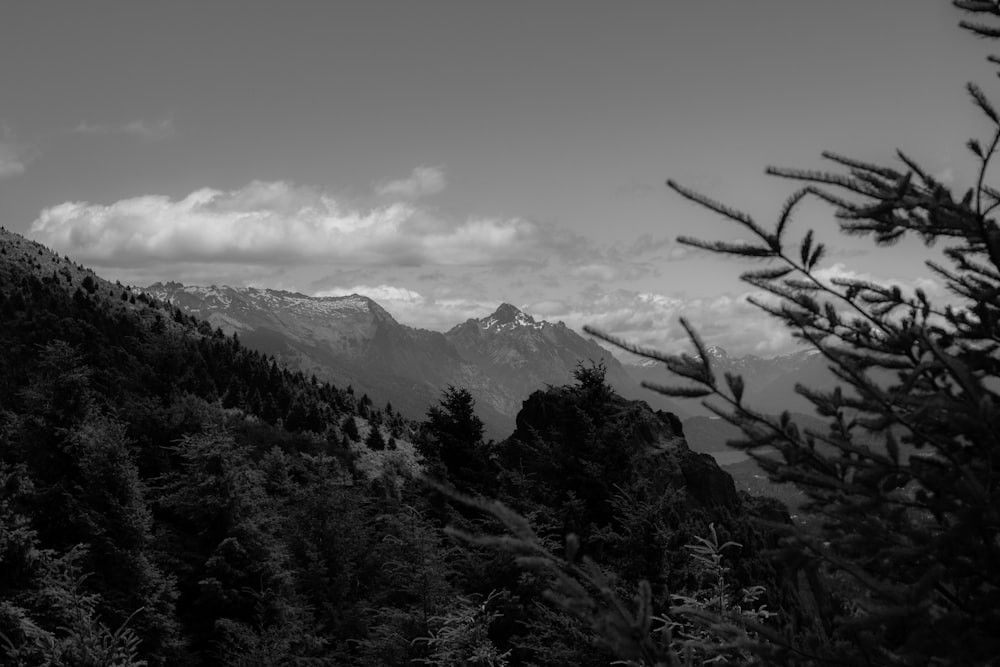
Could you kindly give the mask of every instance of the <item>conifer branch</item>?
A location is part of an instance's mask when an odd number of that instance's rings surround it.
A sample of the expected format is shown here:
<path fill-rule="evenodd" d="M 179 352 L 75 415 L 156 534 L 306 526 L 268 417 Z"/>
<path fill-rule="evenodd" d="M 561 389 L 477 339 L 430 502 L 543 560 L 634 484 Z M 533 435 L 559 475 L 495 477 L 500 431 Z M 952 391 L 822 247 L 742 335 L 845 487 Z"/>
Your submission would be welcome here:
<path fill-rule="evenodd" d="M 968 82 L 966 88 L 979 108 L 992 120 L 994 124 L 1000 124 L 1000 117 L 986 96 L 979 87 L 979 86 L 972 82 Z"/>
<path fill-rule="evenodd" d="M 682 239 L 687 245 L 750 259 L 779 260 L 779 265 L 742 273 L 742 281 L 779 299 L 779 306 L 751 296 L 750 302 L 792 329 L 792 335 L 820 352 L 837 385 L 831 393 L 795 387 L 828 422 L 829 432 L 800 431 L 785 413 L 777 420 L 754 412 L 745 405 L 742 377 L 725 373 L 726 390 L 715 386 L 682 390 L 717 402 L 702 402 L 713 413 L 740 428 L 744 438 L 728 444 L 748 451 L 772 479 L 804 485 L 811 509 L 827 517 L 830 549 L 812 539 L 813 554 L 859 581 L 874 596 L 863 617 L 883 629 L 913 615 L 929 627 L 944 628 L 939 614 L 955 614 L 982 636 L 986 627 L 969 602 L 985 600 L 969 586 L 1000 587 L 1000 578 L 983 570 L 988 555 L 1000 556 L 995 513 L 989 507 L 996 485 L 992 451 L 1000 433 L 1000 421 L 994 416 L 1000 397 L 995 389 L 1000 370 L 1000 225 L 986 217 L 1000 207 L 1000 192 L 984 183 L 1000 143 L 1000 113 L 976 84 L 966 87 L 975 104 L 994 125 L 990 141 L 970 140 L 965 146 L 980 163 L 975 185 L 965 190 L 948 188 L 900 150 L 896 154 L 906 170 L 871 164 L 829 152 L 822 155 L 844 170 L 844 174 L 768 167 L 769 175 L 807 182 L 782 205 L 773 233 L 748 225 L 725 206 L 668 182 L 680 195 L 749 227 L 764 245 Z M 941 238 L 957 238 L 959 245 L 944 250 L 950 266 L 926 265 L 964 305 L 936 307 L 922 290 L 906 296 L 898 286 L 848 279 L 819 280 L 816 271 L 825 251 L 808 230 L 791 258 L 785 251 L 785 233 L 796 206 L 810 194 L 833 206 L 842 233 L 866 237 L 879 246 L 891 245 L 913 232 L 928 245 Z M 1000 16 L 1000 1 L 955 0 L 954 6 L 973 13 Z M 926 567 L 935 550 L 954 539 L 974 550 L 958 559 L 944 548 L 941 565 Z M 962 27 L 984 37 L 1000 38 L 1000 29 L 965 21 Z M 930 449 L 931 455 L 902 456 L 902 446 Z M 765 443 L 774 445 L 785 462 L 771 458 L 759 449 Z M 880 660 L 896 656 L 888 646 L 874 658 Z M 686 377 L 707 385 L 689 365 Z M 695 345 L 703 359 L 707 356 L 699 340 Z"/>
<path fill-rule="evenodd" d="M 748 215 L 680 185 L 672 180 L 668 180 L 667 185 L 685 198 L 688 199 L 739 223 L 749 229 L 762 238 L 766 238 L 766 234 L 760 226 Z"/>
<path fill-rule="evenodd" d="M 808 186 L 799 190 L 789 197 L 783 205 L 780 213 L 773 237 L 779 242 L 783 235 L 786 227 L 791 218 L 793 211 L 804 198 L 813 192 L 813 188 Z M 776 244 L 773 248 L 776 252 L 780 252 L 780 245 Z"/>
<path fill-rule="evenodd" d="M 988 13 L 1000 16 L 1000 8 L 994 0 L 953 0 L 952 4 L 957 8 L 973 13 Z"/>
<path fill-rule="evenodd" d="M 685 236 L 679 236 L 676 240 L 681 244 L 715 252 L 759 259 L 767 259 L 775 256 L 775 251 L 773 248 L 761 246 L 754 246 L 748 243 L 732 243 L 720 241 L 708 242 Z"/>
<path fill-rule="evenodd" d="M 963 28 L 975 34 L 980 37 L 992 39 L 1000 38 L 1000 28 L 996 28 L 985 24 L 971 22 L 963 20 L 958 24 Z"/>

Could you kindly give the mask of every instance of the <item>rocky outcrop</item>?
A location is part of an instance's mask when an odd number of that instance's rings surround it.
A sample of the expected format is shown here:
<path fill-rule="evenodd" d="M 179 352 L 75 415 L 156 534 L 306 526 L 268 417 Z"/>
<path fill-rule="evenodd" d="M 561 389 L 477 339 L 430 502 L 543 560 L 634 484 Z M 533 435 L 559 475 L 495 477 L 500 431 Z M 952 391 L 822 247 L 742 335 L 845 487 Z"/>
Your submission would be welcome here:
<path fill-rule="evenodd" d="M 738 507 L 740 503 L 732 478 L 718 466 L 711 456 L 691 451 L 685 440 L 680 420 L 671 413 L 653 410 L 644 402 L 622 398 L 606 387 L 602 396 L 576 386 L 536 391 L 525 401 L 517 417 L 515 433 L 500 447 L 507 465 L 518 466 L 550 486 L 559 486 L 578 495 L 596 497 L 641 481 L 663 492 L 678 492 L 688 505 L 713 513 Z"/>
<path fill-rule="evenodd" d="M 707 454 L 697 453 L 689 451 L 687 456 L 682 457 L 680 465 L 684 479 L 685 487 L 698 503 L 711 507 L 732 507 L 738 504 L 738 498 L 733 478 L 719 467 L 714 458 Z"/>

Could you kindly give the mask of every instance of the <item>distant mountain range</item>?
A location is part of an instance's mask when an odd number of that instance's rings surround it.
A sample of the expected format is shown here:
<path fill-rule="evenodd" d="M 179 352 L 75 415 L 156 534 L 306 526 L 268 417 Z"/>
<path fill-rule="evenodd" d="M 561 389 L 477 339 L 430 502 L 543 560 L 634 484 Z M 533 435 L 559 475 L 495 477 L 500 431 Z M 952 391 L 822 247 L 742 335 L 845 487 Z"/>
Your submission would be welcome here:
<path fill-rule="evenodd" d="M 731 356 L 722 347 L 711 347 L 706 350 L 712 369 L 721 383 L 726 372 L 741 375 L 746 383 L 745 401 L 750 406 L 765 412 L 778 413 L 784 410 L 811 415 L 813 410 L 812 404 L 795 391 L 796 384 L 823 389 L 831 387 L 837 380 L 828 368 L 828 361 L 817 350 L 811 349 L 765 359 L 756 355 Z M 683 385 L 686 381 L 671 374 L 662 363 L 649 361 L 625 366 L 626 370 L 638 381 L 664 385 Z M 684 407 L 691 415 L 714 416 L 711 412 L 702 406 L 701 401 L 684 401 Z M 714 399 L 709 401 L 718 404 Z"/>
<path fill-rule="evenodd" d="M 534 390 L 571 383 L 578 364 L 605 363 L 609 383 L 624 397 L 639 400 L 683 418 L 685 436 L 693 450 L 714 455 L 724 464 L 746 467 L 742 478 L 757 479 L 760 473 L 724 444 L 739 435 L 737 430 L 703 408 L 699 401 L 687 400 L 678 405 L 639 385 L 641 380 L 672 385 L 678 381 L 659 363 L 623 364 L 593 340 L 581 336 L 561 322 L 538 321 L 509 303 L 501 304 L 495 312 L 479 319 L 470 319 L 443 333 L 404 326 L 372 299 L 359 295 L 317 298 L 291 292 L 251 288 L 185 286 L 176 282 L 155 284 L 140 291 L 103 281 L 94 273 L 8 231 L 0 233 L 8 249 L 23 246 L 30 250 L 4 260 L 23 265 L 44 280 L 66 281 L 68 290 L 80 286 L 85 293 L 110 293 L 121 307 L 139 307 L 122 300 L 131 293 L 133 304 L 140 293 L 166 301 L 228 333 L 237 333 L 244 345 L 275 357 L 283 363 L 341 387 L 352 386 L 357 395 L 366 394 L 380 405 L 389 402 L 403 414 L 420 420 L 448 385 L 470 389 L 476 399 L 477 414 L 486 422 L 488 436 L 499 440 L 513 432 L 515 416 Z M 796 383 L 818 388 L 828 387 L 835 381 L 823 357 L 812 350 L 767 359 L 754 355 L 732 356 L 718 346 L 706 350 L 719 377 L 728 371 L 741 374 L 747 382 L 747 403 L 766 412 L 777 413 L 787 408 L 801 425 L 826 430 L 812 415 L 811 405 L 793 390 Z"/>
<path fill-rule="evenodd" d="M 443 389 L 450 385 L 468 389 L 477 400 L 476 410 L 493 438 L 505 437 L 513 430 L 514 419 L 524 400 L 536 389 L 569 383 L 578 364 L 605 363 L 608 382 L 625 397 L 645 399 L 655 408 L 683 414 L 676 406 L 662 397 L 641 388 L 613 355 L 592 340 L 582 337 L 562 323 L 537 321 L 511 304 L 503 304 L 493 313 L 480 319 L 470 319 L 443 334 L 402 325 L 372 299 L 357 294 L 339 297 L 313 297 L 291 292 L 252 288 L 185 286 L 176 282 L 153 284 L 144 290 L 147 294 L 172 303 L 228 333 L 236 333 L 242 342 L 305 372 L 340 385 L 349 385 L 380 403 L 391 402 L 394 408 L 415 418 L 423 417 L 428 407 L 437 403 Z"/>
<path fill-rule="evenodd" d="M 443 333 L 403 325 L 371 298 L 360 295 L 317 297 L 272 289 L 188 286 L 174 282 L 154 284 L 143 290 L 151 296 L 167 301 L 229 333 L 237 333 L 244 343 L 319 378 L 365 393 L 378 403 L 386 403 L 419 420 L 449 385 L 468 389 L 477 400 L 477 411 L 494 439 L 508 436 L 523 402 L 534 390 L 570 383 L 578 364 L 604 363 L 608 382 L 624 397 L 643 400 L 656 409 L 672 412 L 683 418 L 713 415 L 696 400 L 675 401 L 640 386 L 643 381 L 667 385 L 679 383 L 661 363 L 624 364 L 592 339 L 581 336 L 561 322 L 538 321 L 509 303 L 501 304 L 495 312 L 478 319 L 470 319 Z M 720 380 L 726 372 L 742 374 L 747 386 L 746 403 L 760 410 L 777 413 L 785 410 L 812 415 L 812 405 L 793 389 L 797 383 L 816 388 L 830 387 L 835 380 L 822 356 L 812 349 L 769 358 L 754 355 L 732 356 L 719 346 L 707 349 L 713 368 Z"/>

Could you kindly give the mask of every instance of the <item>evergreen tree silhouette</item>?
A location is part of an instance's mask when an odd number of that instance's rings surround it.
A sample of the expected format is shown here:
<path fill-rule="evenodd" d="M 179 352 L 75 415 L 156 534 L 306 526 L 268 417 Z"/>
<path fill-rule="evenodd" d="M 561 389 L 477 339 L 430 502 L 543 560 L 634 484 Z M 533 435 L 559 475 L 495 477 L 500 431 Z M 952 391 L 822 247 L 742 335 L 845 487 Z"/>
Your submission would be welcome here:
<path fill-rule="evenodd" d="M 733 445 L 750 453 L 776 482 L 793 482 L 809 495 L 808 510 L 823 516 L 820 533 L 788 528 L 786 556 L 811 560 L 850 586 L 852 610 L 846 611 L 821 649 L 822 661 L 835 658 L 842 664 L 989 664 L 1000 651 L 1000 455 L 1000 228 L 992 215 L 1000 205 L 1000 192 L 986 182 L 1000 142 L 1000 115 L 986 95 L 974 82 L 966 90 L 991 127 L 987 140 L 969 139 L 967 146 L 978 166 L 977 180 L 963 192 L 940 181 L 901 150 L 894 166 L 877 165 L 828 152 L 822 155 L 840 171 L 821 172 L 769 167 L 768 174 L 805 184 L 783 204 L 772 227 L 766 229 L 749 215 L 670 180 L 666 184 L 681 196 L 734 222 L 752 242 L 705 241 L 681 236 L 679 243 L 767 265 L 744 273 L 740 279 L 774 298 L 750 301 L 783 323 L 796 338 L 820 352 L 838 381 L 835 387 L 796 387 L 827 422 L 827 431 L 800 430 L 787 411 L 777 417 L 754 410 L 742 377 L 727 373 L 719 380 L 693 324 L 681 319 L 699 356 L 662 354 L 588 328 L 590 332 L 635 353 L 663 363 L 687 384 L 653 389 L 674 397 L 715 397 L 725 408 L 707 407 L 743 430 L 744 440 Z M 905 236 L 951 243 L 926 268 L 954 294 L 953 303 L 934 303 L 925 292 L 850 278 L 824 279 L 818 271 L 827 249 L 809 230 L 793 243 L 790 221 L 802 203 L 813 198 L 834 208 L 843 234 L 871 238 L 877 247 L 888 247 Z M 955 1 L 953 5 L 987 19 L 1000 19 L 1000 5 L 994 2 Z M 960 25 L 980 37 L 1000 38 L 1000 26 L 964 21 Z M 776 636 L 770 647 L 776 651 L 803 651 L 803 645 Z"/>

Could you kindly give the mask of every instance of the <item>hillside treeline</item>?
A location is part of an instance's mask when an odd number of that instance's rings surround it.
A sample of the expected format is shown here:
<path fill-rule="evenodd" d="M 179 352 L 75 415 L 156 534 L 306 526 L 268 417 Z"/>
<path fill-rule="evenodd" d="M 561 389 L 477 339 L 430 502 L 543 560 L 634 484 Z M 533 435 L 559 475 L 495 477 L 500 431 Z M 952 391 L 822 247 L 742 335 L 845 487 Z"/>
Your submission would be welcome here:
<path fill-rule="evenodd" d="M 771 609 L 781 625 L 809 626 L 800 600 L 804 587 L 764 556 L 770 538 L 750 521 L 754 512 L 782 519 L 781 509 L 737 496 L 730 479 L 708 457 L 687 451 L 678 420 L 617 396 L 605 385 L 601 368 L 579 369 L 576 385 L 538 392 L 524 405 L 515 433 L 504 442 L 486 442 L 469 392 L 450 387 L 421 423 L 406 420 L 390 408 L 284 368 L 211 327 L 127 287 L 109 283 L 33 244 L 7 236 L 0 254 L 0 643 L 5 664 L 118 665 L 438 664 L 603 665 L 615 659 L 614 648 L 599 640 L 584 618 L 551 603 L 552 573 L 520 565 L 513 553 L 454 538 L 445 526 L 474 535 L 503 533 L 500 519 L 458 500 L 458 494 L 490 496 L 531 520 L 539 540 L 564 556 L 566 534 L 577 534 L 582 546 L 574 558 L 591 558 L 617 575 L 612 586 L 626 598 L 645 579 L 656 604 L 667 609 L 677 595 L 736 604 L 753 585 L 753 609 Z M 715 532 L 717 547 L 731 539 L 722 567 L 708 568 L 686 547 Z"/>

